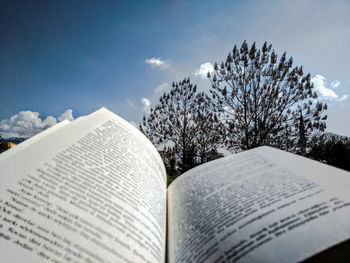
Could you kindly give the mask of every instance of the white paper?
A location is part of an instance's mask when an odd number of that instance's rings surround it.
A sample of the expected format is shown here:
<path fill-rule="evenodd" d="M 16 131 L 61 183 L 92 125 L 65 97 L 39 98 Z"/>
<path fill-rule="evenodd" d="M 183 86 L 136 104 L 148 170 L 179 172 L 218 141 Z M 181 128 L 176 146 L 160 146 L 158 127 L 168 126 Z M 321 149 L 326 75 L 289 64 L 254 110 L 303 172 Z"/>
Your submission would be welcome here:
<path fill-rule="evenodd" d="M 168 224 L 169 230 L 168 243 L 169 262 L 265 262 L 269 263 L 298 262 L 311 256 L 350 237 L 350 173 L 298 156 L 268 147 L 261 147 L 256 149 L 208 163 L 193 169 L 176 179 L 168 190 Z"/>
<path fill-rule="evenodd" d="M 106 109 L 102 109 L 92 114 L 74 121 L 68 125 L 29 140 L 21 149 L 0 159 L 1 172 L 0 201 L 1 210 L 0 219 L 0 249 L 2 258 L 7 258 L 9 262 L 164 262 L 165 253 L 166 181 L 165 170 L 157 151 L 147 139 L 134 127 Z"/>

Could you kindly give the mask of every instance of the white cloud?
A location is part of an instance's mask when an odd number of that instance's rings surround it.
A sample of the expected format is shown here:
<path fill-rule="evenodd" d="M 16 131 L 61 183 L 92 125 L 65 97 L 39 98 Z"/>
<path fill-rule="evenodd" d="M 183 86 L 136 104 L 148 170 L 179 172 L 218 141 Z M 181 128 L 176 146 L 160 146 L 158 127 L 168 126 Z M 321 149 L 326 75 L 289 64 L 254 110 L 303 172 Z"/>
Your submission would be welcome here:
<path fill-rule="evenodd" d="M 336 89 L 340 84 L 341 82 L 339 80 L 335 80 L 331 82 L 331 87 L 332 89 Z"/>
<path fill-rule="evenodd" d="M 206 62 L 206 63 L 201 64 L 199 69 L 197 71 L 196 69 L 195 75 L 199 75 L 203 78 L 206 78 L 208 72 L 211 73 L 214 71 L 214 67 L 213 66 L 210 62 Z"/>
<path fill-rule="evenodd" d="M 73 115 L 72 114 L 73 111 L 70 109 L 68 109 L 57 118 L 59 122 L 66 120 L 73 121 L 74 119 Z"/>
<path fill-rule="evenodd" d="M 132 100 L 127 99 L 127 104 L 132 108 L 136 109 L 137 107 L 134 102 L 130 101 Z"/>
<path fill-rule="evenodd" d="M 340 81 L 336 80 L 331 82 L 330 87 L 329 89 L 327 86 L 327 81 L 325 77 L 321 75 L 316 75 L 316 76 L 311 79 L 311 80 L 314 85 L 316 91 L 320 97 L 321 99 L 342 101 L 346 99 L 347 99 L 348 95 L 343 95 L 340 99 L 339 96 L 333 89 L 337 88 L 340 84 Z"/>
<path fill-rule="evenodd" d="M 151 59 L 146 59 L 145 62 L 149 65 L 154 68 L 157 68 L 163 70 L 167 69 L 171 67 L 168 61 L 164 60 L 162 60 L 159 58 L 149 58 Z"/>
<path fill-rule="evenodd" d="M 146 98 L 142 98 L 141 101 L 141 102 L 143 106 L 142 110 L 143 110 L 144 113 L 149 113 L 150 111 L 151 105 L 150 100 Z"/>
<path fill-rule="evenodd" d="M 169 89 L 169 84 L 167 83 L 163 83 L 161 84 L 154 89 L 153 94 L 153 95 L 157 95 L 162 94 L 168 87 Z"/>
<path fill-rule="evenodd" d="M 338 96 L 333 90 L 326 87 L 326 78 L 321 75 L 316 75 L 316 76 L 311 79 L 311 80 L 313 83 L 315 88 L 319 95 L 325 99 L 337 99 L 338 97 Z"/>
<path fill-rule="evenodd" d="M 0 132 L 5 138 L 14 137 L 28 138 L 33 136 L 42 131 L 57 124 L 57 120 L 62 121 L 66 119 L 70 120 L 74 119 L 72 115 L 72 110 L 68 109 L 56 119 L 56 118 L 52 116 L 48 116 L 44 119 L 41 119 L 38 112 L 26 111 L 22 111 L 16 114 L 9 119 L 2 120 L 0 123 Z"/>
<path fill-rule="evenodd" d="M 339 100 L 339 101 L 343 101 L 347 99 L 348 97 L 347 93 L 346 95 L 343 95 Z"/>

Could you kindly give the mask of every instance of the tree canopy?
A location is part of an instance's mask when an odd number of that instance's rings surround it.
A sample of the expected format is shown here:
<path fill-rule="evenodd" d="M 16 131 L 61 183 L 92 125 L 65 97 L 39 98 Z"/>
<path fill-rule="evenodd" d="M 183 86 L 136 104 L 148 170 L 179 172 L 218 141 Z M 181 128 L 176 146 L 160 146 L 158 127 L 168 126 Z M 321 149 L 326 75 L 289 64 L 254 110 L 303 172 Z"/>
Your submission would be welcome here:
<path fill-rule="evenodd" d="M 150 108 L 150 114 L 144 117 L 140 129 L 157 147 L 163 158 L 169 175 L 178 175 L 199 164 L 208 161 L 217 155 L 219 147 L 240 151 L 266 145 L 293 152 L 335 165 L 337 161 L 326 157 L 318 152 L 326 152 L 338 159 L 340 155 L 349 155 L 349 141 L 332 135 L 322 135 L 326 128 L 326 116 L 327 105 L 319 100 L 313 85 L 310 74 L 304 74 L 302 66 L 293 66 L 293 57 L 287 58 L 286 51 L 280 56 L 265 42 L 259 50 L 254 43 L 250 46 L 244 41 L 240 47 L 235 46 L 224 62 L 219 64 L 215 63 L 213 72 L 207 74 L 211 84 L 210 95 L 203 92 L 197 92 L 197 86 L 191 83 L 189 77 L 173 84 L 171 90 L 160 97 L 159 104 Z M 346 167 L 346 160 L 337 167 Z"/>
<path fill-rule="evenodd" d="M 324 133 L 313 136 L 310 142 L 310 150 L 307 156 L 319 161 L 350 171 L 350 138 L 348 137 L 326 132 Z"/>
<path fill-rule="evenodd" d="M 268 145 L 291 151 L 303 153 L 313 132 L 318 131 L 324 131 L 326 127 L 325 121 L 327 116 L 322 113 L 327 109 L 327 105 L 317 101 L 317 95 L 311 82 L 310 74 L 304 75 L 302 66 L 293 66 L 293 60 L 284 53 L 279 57 L 269 44 L 265 42 L 261 49 L 257 49 L 254 42 L 250 48 L 244 41 L 241 47 L 234 46 L 232 53 L 228 54 L 226 60 L 219 65 L 215 62 L 213 74 L 207 73 L 212 85 L 210 92 L 212 96 L 212 109 L 217 112 L 225 128 L 223 135 L 226 139 L 226 145 L 230 148 L 241 150 L 249 149 L 263 145 Z"/>
<path fill-rule="evenodd" d="M 198 97 L 198 110 L 194 117 L 194 121 L 196 126 L 196 131 L 194 140 L 198 161 L 199 163 L 203 163 L 209 160 L 211 155 L 216 155 L 219 147 L 222 146 L 222 132 L 223 128 L 215 112 L 213 112 L 210 108 L 211 99 L 202 92 Z"/>
<path fill-rule="evenodd" d="M 162 148 L 162 152 L 163 158 L 169 167 L 174 166 L 174 159 L 179 167 L 178 172 L 182 173 L 195 166 L 199 163 L 203 163 L 209 152 L 215 152 L 219 144 L 219 133 L 216 129 L 219 127 L 215 124 L 217 117 L 215 114 L 208 111 L 208 102 L 203 93 L 197 93 L 197 86 L 191 83 L 189 77 L 179 82 L 173 83 L 172 88 L 169 93 L 165 93 L 160 97 L 159 104 L 154 107 L 151 107 L 149 116 L 144 116 L 143 123 L 139 128 L 155 145 Z"/>

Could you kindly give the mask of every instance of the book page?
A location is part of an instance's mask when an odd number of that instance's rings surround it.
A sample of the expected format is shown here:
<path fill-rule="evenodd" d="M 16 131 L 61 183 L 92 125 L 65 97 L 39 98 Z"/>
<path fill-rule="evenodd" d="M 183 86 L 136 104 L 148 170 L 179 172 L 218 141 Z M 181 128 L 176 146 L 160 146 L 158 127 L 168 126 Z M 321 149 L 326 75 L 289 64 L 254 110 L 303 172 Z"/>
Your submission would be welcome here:
<path fill-rule="evenodd" d="M 107 262 L 165 262 L 166 204 L 166 175 L 162 161 L 156 150 L 148 140 L 132 125 L 104 108 L 86 117 L 76 120 L 37 139 L 36 136 L 28 140 L 25 147 L 13 154 L 0 155 L 1 176 L 0 195 L 0 248 L 2 261 L 7 262 Z"/>
<path fill-rule="evenodd" d="M 262 147 L 237 154 L 202 165 L 189 171 L 173 182 L 168 189 L 168 252 L 169 262 L 266 262 L 270 263 L 299 262 L 338 243 L 350 238 L 350 173 L 309 159 L 268 147 Z"/>
<path fill-rule="evenodd" d="M 20 150 L 21 151 L 28 146 L 40 140 L 46 136 L 53 133 L 59 129 L 62 128 L 70 123 L 70 121 L 69 120 L 65 120 L 61 122 L 60 122 L 53 126 L 41 132 L 33 137 L 22 142 L 17 145 L 9 150 L 6 151 L 1 154 L 1 159 L 6 159 L 11 155 L 17 154 Z"/>

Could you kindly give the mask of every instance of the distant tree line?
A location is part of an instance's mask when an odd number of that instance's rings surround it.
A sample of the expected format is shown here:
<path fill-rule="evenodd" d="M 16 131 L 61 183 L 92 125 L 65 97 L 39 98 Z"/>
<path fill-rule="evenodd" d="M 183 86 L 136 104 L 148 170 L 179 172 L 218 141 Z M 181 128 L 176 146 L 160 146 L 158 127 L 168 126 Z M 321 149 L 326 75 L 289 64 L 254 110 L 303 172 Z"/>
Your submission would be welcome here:
<path fill-rule="evenodd" d="M 332 133 L 324 133 L 315 136 L 311 138 L 310 145 L 310 149 L 306 156 L 324 163 L 343 169 L 350 171 L 350 137 L 342 136 Z"/>
<path fill-rule="evenodd" d="M 212 86 L 208 93 L 199 92 L 196 85 L 192 83 L 189 78 L 173 83 L 171 90 L 160 97 L 158 106 L 151 107 L 149 116 L 144 116 L 140 129 L 160 150 L 169 175 L 178 175 L 197 165 L 218 157 L 218 149 L 223 148 L 237 152 L 254 148 L 263 145 L 267 145 L 305 156 L 349 170 L 349 139 L 325 132 L 327 115 L 323 114 L 327 109 L 327 105 L 319 102 L 311 80 L 310 74 L 304 74 L 302 66 L 293 66 L 293 59 L 284 53 L 279 57 L 266 41 L 259 50 L 254 42 L 250 47 L 244 42 L 240 47 L 235 46 L 222 63 L 215 63 L 213 72 L 207 74 Z"/>

